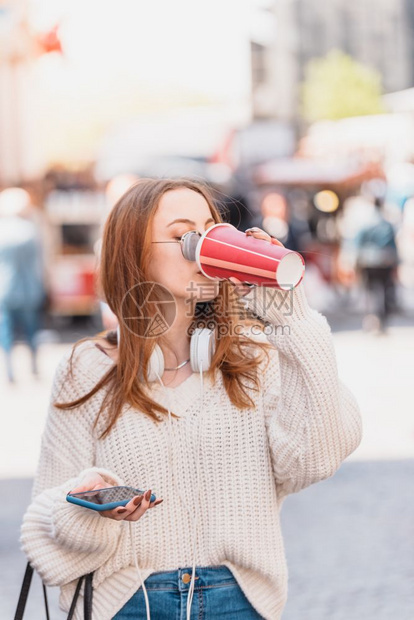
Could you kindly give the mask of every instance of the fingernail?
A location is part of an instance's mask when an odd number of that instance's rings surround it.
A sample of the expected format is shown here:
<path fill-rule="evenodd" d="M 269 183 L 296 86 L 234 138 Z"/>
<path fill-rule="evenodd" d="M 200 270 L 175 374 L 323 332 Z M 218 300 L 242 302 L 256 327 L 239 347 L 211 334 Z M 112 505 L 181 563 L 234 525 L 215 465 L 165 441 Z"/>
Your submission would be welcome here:
<path fill-rule="evenodd" d="M 154 506 L 159 504 L 163 502 L 163 499 L 159 499 L 161 500 L 157 500 L 154 502 Z"/>
<path fill-rule="evenodd" d="M 152 491 L 150 490 L 148 490 L 145 494 L 144 496 L 146 501 L 149 501 L 151 497 Z"/>
<path fill-rule="evenodd" d="M 142 495 L 138 497 L 137 497 L 133 500 L 133 504 L 137 506 L 142 502 L 143 497 Z"/>
<path fill-rule="evenodd" d="M 128 509 L 119 509 L 117 512 L 118 514 L 122 514 L 128 511 L 126 510 Z"/>

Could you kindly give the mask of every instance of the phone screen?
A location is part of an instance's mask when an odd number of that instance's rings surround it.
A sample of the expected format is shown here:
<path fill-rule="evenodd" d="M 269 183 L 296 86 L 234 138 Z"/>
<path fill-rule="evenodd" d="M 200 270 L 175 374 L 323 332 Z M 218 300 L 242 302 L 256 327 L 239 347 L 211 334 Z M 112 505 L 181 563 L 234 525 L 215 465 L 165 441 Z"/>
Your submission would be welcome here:
<path fill-rule="evenodd" d="M 132 487 L 122 486 L 120 487 L 115 487 L 84 492 L 69 494 L 72 496 L 93 503 L 100 505 L 132 499 L 135 495 L 140 495 L 144 492 Z"/>

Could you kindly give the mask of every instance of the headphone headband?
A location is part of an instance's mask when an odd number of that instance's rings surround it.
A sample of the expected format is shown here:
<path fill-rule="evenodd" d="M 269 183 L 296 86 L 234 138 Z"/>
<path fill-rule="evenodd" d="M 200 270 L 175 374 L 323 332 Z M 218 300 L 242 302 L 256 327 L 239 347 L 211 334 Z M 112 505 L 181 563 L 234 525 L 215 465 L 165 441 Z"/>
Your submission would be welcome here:
<path fill-rule="evenodd" d="M 208 328 L 196 328 L 191 336 L 190 349 L 190 361 L 193 372 L 208 371 L 211 366 L 211 362 L 214 354 L 216 341 L 215 340 L 215 331 Z M 149 360 L 148 375 L 148 381 L 153 382 L 163 375 L 164 371 L 164 358 L 160 346 L 156 344 Z M 120 328 L 118 324 L 117 330 L 118 346 L 120 342 Z"/>

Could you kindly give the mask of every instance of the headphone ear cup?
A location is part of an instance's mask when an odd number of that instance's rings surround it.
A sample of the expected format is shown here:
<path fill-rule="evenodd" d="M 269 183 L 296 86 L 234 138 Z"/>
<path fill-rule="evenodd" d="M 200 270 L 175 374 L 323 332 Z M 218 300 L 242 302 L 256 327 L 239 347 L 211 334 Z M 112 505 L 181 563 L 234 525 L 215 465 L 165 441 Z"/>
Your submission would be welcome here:
<path fill-rule="evenodd" d="M 156 344 L 149 361 L 148 370 L 148 382 L 154 382 L 158 380 L 158 377 L 162 377 L 164 373 L 164 359 L 162 351 L 158 344 Z"/>
<path fill-rule="evenodd" d="M 157 343 L 151 355 L 148 366 L 148 382 L 154 382 L 158 380 L 158 377 L 162 377 L 164 373 L 164 358 L 161 349 Z M 118 324 L 117 329 L 117 343 L 119 348 L 120 338 L 120 328 Z M 142 371 L 140 371 L 140 375 L 141 381 L 143 378 Z"/>
<path fill-rule="evenodd" d="M 202 369 L 204 373 L 209 370 L 211 366 L 212 357 L 213 357 L 215 349 L 215 331 L 208 328 L 196 328 L 193 333 L 191 339 L 190 349 L 191 367 L 193 371 L 199 373 Z"/>

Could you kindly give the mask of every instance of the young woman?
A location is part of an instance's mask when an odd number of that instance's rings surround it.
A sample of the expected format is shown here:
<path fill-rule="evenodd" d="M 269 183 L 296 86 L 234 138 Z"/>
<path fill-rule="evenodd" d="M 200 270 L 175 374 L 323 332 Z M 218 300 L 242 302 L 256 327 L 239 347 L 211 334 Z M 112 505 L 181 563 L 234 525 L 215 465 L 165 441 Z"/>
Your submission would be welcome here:
<path fill-rule="evenodd" d="M 142 180 L 128 190 L 113 208 L 105 225 L 100 270 L 101 285 L 108 305 L 119 320 L 120 340 L 115 330 L 79 342 L 57 367 L 32 500 L 22 526 L 22 547 L 46 584 L 61 586 L 61 607 L 67 611 L 79 576 L 94 571 L 93 617 L 99 620 L 124 620 L 151 617 L 159 620 L 181 618 L 244 620 L 280 618 L 287 597 L 287 569 L 278 514 L 285 496 L 333 475 L 345 458 L 360 444 L 361 420 L 355 399 L 339 380 L 330 330 L 326 318 L 308 306 L 301 283 L 288 297 L 285 292 L 233 282 L 208 280 L 181 252 L 183 235 L 191 230 L 201 233 L 222 219 L 206 188 L 190 181 Z M 125 506 L 101 514 L 66 502 L 66 494 L 111 486 L 124 485 L 145 489 L 143 496 L 135 497 Z M 193 372 L 193 329 L 201 324 L 213 329 L 217 339 L 209 365 Z M 153 380 L 155 345 L 161 349 L 165 369 Z M 258 228 L 245 232 L 270 243 L 278 242 Z M 75 618 L 82 618 L 82 602 Z M 151 490 L 158 499 L 150 503 Z"/>

